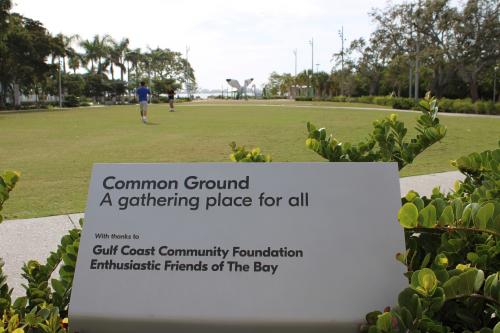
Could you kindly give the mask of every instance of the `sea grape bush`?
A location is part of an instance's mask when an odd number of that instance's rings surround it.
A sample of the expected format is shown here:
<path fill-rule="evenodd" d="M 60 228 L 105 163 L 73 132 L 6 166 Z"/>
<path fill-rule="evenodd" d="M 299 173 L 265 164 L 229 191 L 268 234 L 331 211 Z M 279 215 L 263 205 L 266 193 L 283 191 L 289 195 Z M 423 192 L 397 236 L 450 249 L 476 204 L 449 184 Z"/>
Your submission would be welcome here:
<path fill-rule="evenodd" d="M 24 286 L 27 296 L 19 297 L 14 301 L 11 296 L 13 290 L 7 285 L 7 278 L 3 271 L 4 263 L 0 257 L 0 333 L 65 333 L 68 323 L 67 316 L 80 237 L 80 229 L 74 229 L 62 238 L 57 250 L 51 253 L 45 264 L 41 264 L 33 260 L 26 263 L 23 267 L 23 276 L 27 282 Z M 5 172 L 0 178 L 0 211 L 19 178 L 19 174 L 15 172 Z M 54 272 L 59 266 L 59 278 L 51 278 Z"/>
<path fill-rule="evenodd" d="M 391 162 L 397 162 L 400 170 L 410 163 L 423 151 L 442 139 L 446 134 L 447 128 L 439 123 L 437 100 L 428 93 L 425 98 L 419 102 L 423 109 L 422 113 L 418 119 L 416 129 L 418 133 L 414 138 L 406 141 L 407 129 L 402 122 L 393 114 L 381 120 L 376 120 L 373 124 L 374 129 L 366 140 L 357 144 L 345 143 L 339 141 L 331 135 L 327 136 L 325 128 L 317 128 L 312 123 L 307 123 L 308 137 L 305 143 L 310 149 L 331 162 L 370 162 L 374 161 Z"/>
<path fill-rule="evenodd" d="M 402 199 L 403 205 L 398 214 L 399 223 L 405 230 L 407 250 L 403 253 L 397 255 L 397 259 L 407 266 L 408 287 L 399 294 L 397 307 L 384 313 L 374 312 L 367 315 L 367 323 L 362 330 L 371 333 L 400 332 L 465 332 L 496 333 L 500 332 L 500 171 L 500 149 L 463 156 L 452 163 L 466 176 L 464 182 L 456 182 L 454 192 L 444 194 L 436 187 L 430 197 L 420 197 L 418 193 L 411 191 Z"/>
<path fill-rule="evenodd" d="M 260 148 L 255 148 L 250 151 L 246 150 L 245 146 L 237 146 L 235 142 L 232 142 L 230 145 L 232 152 L 230 155 L 230 160 L 234 162 L 271 162 L 272 160 L 271 155 L 263 155 L 260 150 Z"/>
<path fill-rule="evenodd" d="M 1 212 L 4 202 L 9 199 L 9 193 L 12 191 L 20 177 L 19 173 L 10 171 L 7 171 L 0 175 L 0 212 Z M 3 216 L 0 213 L 0 224 L 3 220 Z"/>

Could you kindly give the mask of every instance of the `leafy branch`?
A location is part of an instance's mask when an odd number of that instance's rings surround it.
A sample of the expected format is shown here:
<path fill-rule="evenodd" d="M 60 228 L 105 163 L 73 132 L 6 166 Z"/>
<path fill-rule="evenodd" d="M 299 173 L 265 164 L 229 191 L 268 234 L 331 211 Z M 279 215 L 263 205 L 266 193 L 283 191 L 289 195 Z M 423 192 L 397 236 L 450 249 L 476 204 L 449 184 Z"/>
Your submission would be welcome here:
<path fill-rule="evenodd" d="M 373 123 L 374 130 L 365 141 L 355 144 L 341 142 L 331 135 L 327 137 L 325 128 L 317 128 L 311 123 L 307 123 L 308 137 L 305 145 L 330 162 L 369 162 L 373 161 L 392 162 L 397 162 L 400 170 L 412 162 L 421 153 L 426 149 L 446 136 L 446 127 L 440 124 L 437 116 L 438 112 L 437 99 L 427 93 L 424 99 L 419 102 L 423 111 L 417 121 L 416 130 L 418 134 L 410 140 L 406 140 L 407 129 L 402 122 L 398 120 L 395 114 Z"/>

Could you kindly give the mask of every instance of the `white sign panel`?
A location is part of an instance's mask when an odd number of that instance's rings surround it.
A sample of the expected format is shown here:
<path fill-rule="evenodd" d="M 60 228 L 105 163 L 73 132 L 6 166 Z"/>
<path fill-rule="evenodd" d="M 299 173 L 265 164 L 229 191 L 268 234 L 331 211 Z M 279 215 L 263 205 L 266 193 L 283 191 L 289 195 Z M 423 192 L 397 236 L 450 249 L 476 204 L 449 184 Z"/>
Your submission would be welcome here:
<path fill-rule="evenodd" d="M 400 206 L 399 174 L 395 163 L 235 163 L 231 164 L 96 164 L 93 170 L 70 307 L 70 331 L 79 333 L 130 332 L 299 332 L 356 331 L 366 313 L 395 303 L 398 292 L 405 286 L 404 269 L 394 258 L 395 253 L 404 249 L 403 233 L 397 222 L 397 212 Z"/>

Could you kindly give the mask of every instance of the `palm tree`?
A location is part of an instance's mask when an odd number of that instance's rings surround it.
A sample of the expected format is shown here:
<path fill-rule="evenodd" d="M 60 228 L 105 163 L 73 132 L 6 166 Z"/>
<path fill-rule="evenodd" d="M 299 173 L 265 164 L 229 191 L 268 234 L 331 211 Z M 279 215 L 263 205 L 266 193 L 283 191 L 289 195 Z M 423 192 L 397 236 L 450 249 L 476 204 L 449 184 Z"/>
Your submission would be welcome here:
<path fill-rule="evenodd" d="M 114 79 L 114 70 L 113 66 L 116 66 L 120 68 L 120 75 L 121 81 L 124 81 L 124 72 L 126 72 L 125 61 L 125 56 L 128 50 L 129 41 L 128 38 L 124 38 L 118 43 L 111 39 L 110 42 L 111 46 L 109 50 L 110 69 L 113 81 Z"/>
<path fill-rule="evenodd" d="M 84 50 L 84 54 L 82 58 L 83 62 L 82 63 L 86 65 L 90 62 L 91 64 L 90 72 L 94 74 L 94 62 L 97 58 L 97 51 L 95 46 L 93 42 L 89 40 L 85 40 L 80 43 L 80 45 Z"/>
<path fill-rule="evenodd" d="M 76 74 L 76 72 L 84 62 L 83 60 L 83 56 L 75 52 L 75 53 L 68 56 L 68 67 L 73 70 L 73 74 Z"/>
<path fill-rule="evenodd" d="M 106 58 L 108 53 L 110 36 L 105 34 L 102 38 L 98 35 L 95 35 L 92 41 L 88 40 L 85 40 L 80 43 L 81 47 L 85 49 L 85 56 L 84 58 L 86 63 L 91 62 L 91 72 L 94 72 L 95 63 L 97 63 L 97 73 L 102 74 L 106 67 L 102 60 Z"/>
<path fill-rule="evenodd" d="M 138 70 L 137 70 L 142 57 L 141 49 L 139 48 L 135 48 L 137 49 L 129 50 L 125 55 L 125 60 L 127 63 L 127 83 L 130 88 L 130 80 L 131 72 L 134 71 L 134 75 L 137 82 L 138 76 Z"/>
<path fill-rule="evenodd" d="M 63 63 L 63 73 L 66 74 L 66 57 L 70 58 L 74 56 L 77 52 L 75 50 L 72 46 L 73 42 L 79 40 L 80 36 L 78 34 L 67 36 L 62 34 L 58 34 L 57 36 L 61 41 L 64 48 L 64 53 L 62 57 Z"/>

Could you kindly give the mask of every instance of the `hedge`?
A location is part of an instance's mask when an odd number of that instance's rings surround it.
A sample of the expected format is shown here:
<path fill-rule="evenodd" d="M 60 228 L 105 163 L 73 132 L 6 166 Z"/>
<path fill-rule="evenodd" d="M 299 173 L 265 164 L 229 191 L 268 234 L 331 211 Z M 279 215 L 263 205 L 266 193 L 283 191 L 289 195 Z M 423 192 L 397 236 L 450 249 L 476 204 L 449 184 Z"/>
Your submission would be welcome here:
<path fill-rule="evenodd" d="M 362 96 L 358 97 L 340 96 L 335 96 L 328 98 L 324 98 L 298 97 L 294 99 L 297 101 L 308 101 L 329 102 L 352 103 L 357 103 L 374 104 L 384 106 L 390 106 L 394 109 L 415 110 L 419 110 L 419 101 L 415 101 L 413 98 L 409 98 L 386 96 Z M 443 98 L 438 101 L 439 112 L 450 113 L 479 114 L 494 115 L 500 115 L 500 103 L 494 103 L 491 101 L 485 101 L 481 100 L 474 102 L 469 98 L 465 99 L 451 99 Z"/>

